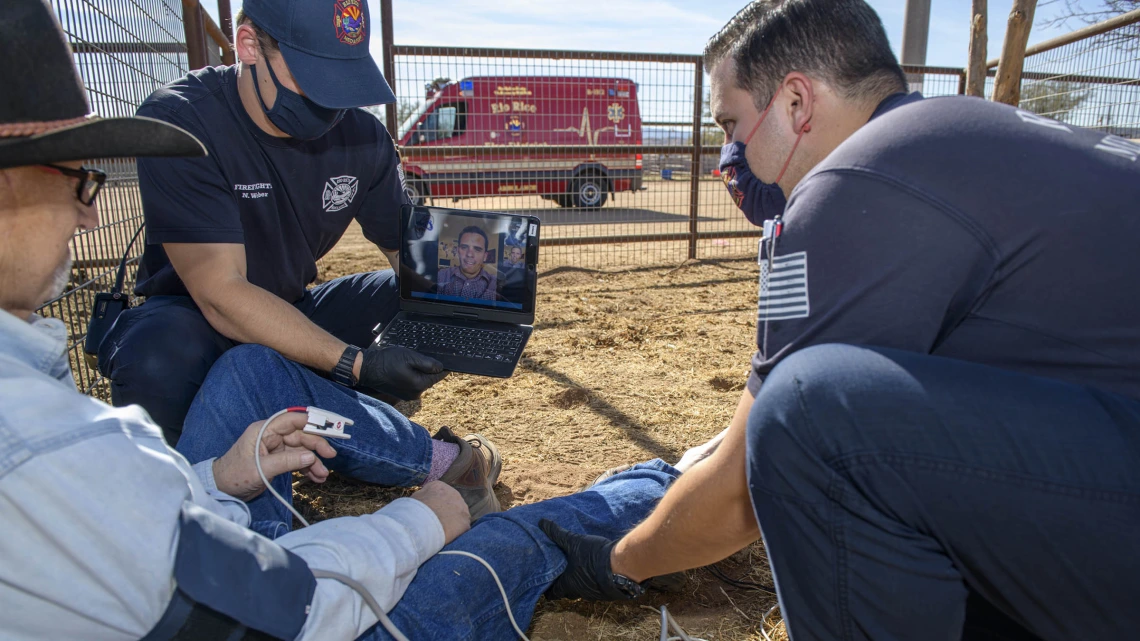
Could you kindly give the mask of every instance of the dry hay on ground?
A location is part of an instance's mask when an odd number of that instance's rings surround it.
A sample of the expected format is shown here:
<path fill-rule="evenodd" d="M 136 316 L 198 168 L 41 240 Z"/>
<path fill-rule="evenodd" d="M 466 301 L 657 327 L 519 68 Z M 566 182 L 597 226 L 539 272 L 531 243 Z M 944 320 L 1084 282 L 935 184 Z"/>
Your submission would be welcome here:
<path fill-rule="evenodd" d="M 675 462 L 686 449 L 712 437 L 727 425 L 738 401 L 753 350 L 757 275 L 754 260 L 691 263 L 676 267 L 591 270 L 562 267 L 541 274 L 535 332 L 515 376 L 505 380 L 454 374 L 425 394 L 413 418 L 430 429 L 447 424 L 461 434 L 480 432 L 494 441 L 505 457 L 498 493 L 504 508 L 559 496 L 581 489 L 608 467 L 658 457 Z M 679 594 L 653 592 L 633 604 L 593 604 L 578 602 L 540 602 L 530 634 L 535 640 L 646 639 L 657 637 L 658 615 L 646 608 L 665 604 L 688 633 L 711 640 L 761 640 L 760 619 L 776 603 L 772 595 L 725 586 L 705 570 L 692 571 Z M 335 476 L 324 487 L 298 482 L 299 505 L 315 518 L 370 512 L 405 491 L 386 490 Z M 732 577 L 771 585 L 771 574 L 759 543 L 720 565 Z M 377 251 L 337 250 L 322 262 L 322 279 L 375 268 Z"/>

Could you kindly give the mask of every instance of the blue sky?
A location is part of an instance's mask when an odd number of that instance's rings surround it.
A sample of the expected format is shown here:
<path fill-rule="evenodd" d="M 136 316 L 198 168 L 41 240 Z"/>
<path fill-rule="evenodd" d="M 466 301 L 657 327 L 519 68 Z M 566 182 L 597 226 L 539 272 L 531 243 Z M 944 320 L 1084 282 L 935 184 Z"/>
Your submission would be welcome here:
<path fill-rule="evenodd" d="M 503 47 L 685 53 L 700 53 L 706 40 L 746 3 L 740 0 L 587 0 L 394 0 L 394 26 L 396 43 L 483 47 Z M 964 67 L 968 42 L 969 0 L 933 0 L 927 65 Z M 868 0 L 881 17 L 897 55 L 901 41 L 906 0 Z M 998 57 L 1012 0 L 989 0 L 989 59 Z M 1030 38 L 1031 44 L 1072 30 L 1068 28 L 1043 29 L 1035 26 Z M 1052 4 L 1039 7 L 1037 19 L 1052 15 L 1057 8 Z M 379 19 L 379 0 L 368 0 L 374 18 Z M 202 3 L 216 16 L 216 3 L 206 0 Z M 379 52 L 378 30 L 373 34 L 373 50 Z M 241 0 L 232 0 L 235 11 Z"/>

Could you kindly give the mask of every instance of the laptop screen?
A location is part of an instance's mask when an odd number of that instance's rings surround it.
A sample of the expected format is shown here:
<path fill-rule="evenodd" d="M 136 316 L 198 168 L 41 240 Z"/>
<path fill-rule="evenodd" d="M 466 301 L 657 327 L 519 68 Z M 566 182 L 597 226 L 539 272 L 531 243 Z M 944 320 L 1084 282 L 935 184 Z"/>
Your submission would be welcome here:
<path fill-rule="evenodd" d="M 443 303 L 509 312 L 533 313 L 536 281 L 534 267 L 537 261 L 538 220 L 526 216 L 426 207 L 404 206 L 401 218 L 401 297 L 408 300 Z"/>

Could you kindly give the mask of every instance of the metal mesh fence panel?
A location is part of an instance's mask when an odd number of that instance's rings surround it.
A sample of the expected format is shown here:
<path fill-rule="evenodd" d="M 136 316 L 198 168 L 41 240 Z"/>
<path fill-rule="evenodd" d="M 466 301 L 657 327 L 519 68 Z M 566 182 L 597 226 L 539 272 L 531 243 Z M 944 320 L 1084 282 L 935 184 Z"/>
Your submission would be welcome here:
<path fill-rule="evenodd" d="M 93 111 L 103 117 L 132 115 L 140 103 L 161 85 L 175 80 L 188 72 L 182 25 L 182 6 L 178 0 L 51 0 L 72 50 Z M 110 396 L 107 384 L 83 357 L 82 349 L 94 295 L 111 288 L 117 268 L 130 240 L 143 221 L 136 169 L 133 159 L 91 159 L 84 164 L 103 169 L 109 176 L 98 199 L 99 227 L 78 232 L 71 241 L 72 269 L 65 293 L 38 309 L 40 314 L 59 318 L 67 324 L 72 367 L 79 390 L 106 399 Z M 141 236 L 130 252 L 124 290 L 131 291 L 145 239 Z"/>
<path fill-rule="evenodd" d="M 699 120 L 708 98 L 696 79 L 701 72 L 699 56 L 558 51 L 549 52 L 423 47 L 395 47 L 395 64 L 400 126 L 398 141 L 404 150 L 406 177 L 414 199 L 437 205 L 535 215 L 543 221 L 543 265 L 595 265 L 676 262 L 688 256 L 694 213 L 704 222 L 726 223 L 733 212 L 732 202 L 712 174 L 717 158 L 698 156 L 694 175 L 694 110 Z M 722 137 L 710 121 L 695 141 L 719 147 Z M 709 193 L 699 212 L 693 212 L 693 184 Z"/>
<path fill-rule="evenodd" d="M 1025 61 L 1021 89 L 1021 108 L 1071 124 L 1129 138 L 1140 138 L 1140 24 L 1132 24 L 1095 36 L 1027 57 Z"/>
<path fill-rule="evenodd" d="M 398 100 L 396 137 L 403 150 L 409 195 L 415 203 L 532 215 L 544 222 L 542 266 L 590 266 L 677 263 L 687 258 L 743 257 L 753 253 L 759 231 L 740 214 L 720 179 L 718 164 L 723 135 L 709 117 L 709 82 L 699 56 L 659 54 L 393 46 L 395 85 Z M 961 69 L 914 68 L 927 96 L 959 94 Z"/>
<path fill-rule="evenodd" d="M 1021 82 L 1020 108 L 1070 124 L 1128 138 L 1140 139 L 1140 10 L 1134 10 L 1048 41 L 1029 47 L 1024 61 Z M 985 90 L 986 97 L 992 97 L 998 60 L 991 60 Z"/>

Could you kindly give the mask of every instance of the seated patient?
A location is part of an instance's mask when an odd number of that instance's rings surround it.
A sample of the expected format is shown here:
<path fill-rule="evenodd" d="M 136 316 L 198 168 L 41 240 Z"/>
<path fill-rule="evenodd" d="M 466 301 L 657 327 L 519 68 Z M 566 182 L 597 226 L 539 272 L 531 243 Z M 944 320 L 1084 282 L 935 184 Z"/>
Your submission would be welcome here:
<path fill-rule="evenodd" d="M 352 406 L 351 394 L 262 346 L 248 345 L 229 350 L 204 385 L 186 426 L 185 451 L 209 456 L 192 464 L 165 443 L 161 430 L 139 406 L 116 408 L 77 392 L 70 370 L 67 327 L 59 320 L 40 317 L 34 312 L 61 292 L 71 272 L 68 242 L 77 230 L 98 226 L 94 203 L 106 174 L 79 166 L 83 158 L 203 155 L 202 145 L 183 130 L 151 119 L 91 119 L 66 41 L 45 0 L 7 0 L 0 9 L 0 83 L 9 99 L 0 105 L 0 514 L 0 597 L 4 639 L 137 640 L 255 638 L 343 640 L 388 638 L 359 594 L 336 580 L 314 577 L 314 570 L 336 571 L 363 584 L 406 635 L 414 639 L 509 638 L 511 634 L 502 599 L 489 572 L 470 557 L 434 556 L 445 544 L 486 558 L 502 580 L 517 620 L 526 627 L 538 598 L 565 567 L 565 557 L 536 524 L 549 517 L 571 531 L 615 538 L 639 522 L 679 472 L 659 461 L 644 465 L 579 494 L 486 516 L 465 535 L 472 513 L 497 507 L 465 504 L 493 473 L 482 441 L 469 442 L 457 459 L 480 460 L 450 486 L 436 482 L 369 515 L 332 519 L 290 533 L 288 520 L 257 496 L 264 490 L 252 462 L 260 420 L 287 405 L 318 405 L 354 418 L 353 438 L 333 449 L 321 438 L 301 433 L 301 414 L 277 419 L 263 441 L 262 466 L 286 491 L 291 470 L 302 470 L 319 482 L 328 472 L 313 452 L 381 482 L 422 483 L 434 459 L 425 432 L 377 401 Z"/>

